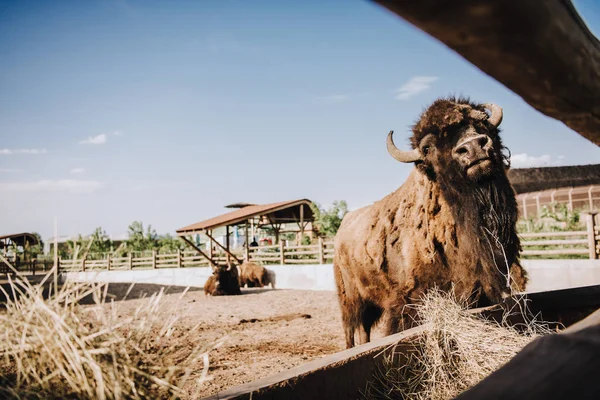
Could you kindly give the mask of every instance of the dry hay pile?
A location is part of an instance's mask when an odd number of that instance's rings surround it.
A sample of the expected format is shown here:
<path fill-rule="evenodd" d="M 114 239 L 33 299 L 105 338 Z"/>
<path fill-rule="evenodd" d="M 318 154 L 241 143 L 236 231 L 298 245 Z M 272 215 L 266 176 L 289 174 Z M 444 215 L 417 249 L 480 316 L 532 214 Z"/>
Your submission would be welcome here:
<path fill-rule="evenodd" d="M 34 286 L 24 281 L 11 282 L 12 299 L 5 293 L 7 300 L 5 312 L 0 313 L 0 398 L 23 399 L 127 399 L 172 398 L 182 395 L 182 385 L 194 379 L 199 389 L 208 369 L 208 352 L 211 348 L 197 343 L 195 329 L 182 332 L 173 327 L 179 317 L 161 308 L 162 291 L 141 302 L 133 314 L 119 316 L 117 304 L 106 302 L 107 284 L 67 283 L 57 290 L 58 285 L 46 300 L 43 295 L 43 284 Z M 175 348 L 168 342 L 175 337 L 188 336 L 190 345 L 185 348 Z M 81 305 L 80 300 L 92 297 L 92 305 Z"/>
<path fill-rule="evenodd" d="M 452 293 L 433 290 L 424 295 L 422 304 L 416 305 L 418 315 L 424 325 L 424 332 L 411 343 L 411 349 L 406 356 L 392 355 L 385 358 L 382 367 L 376 372 L 363 393 L 365 399 L 383 399 L 442 400 L 451 399 L 477 383 L 511 359 L 527 344 L 538 336 L 551 333 L 547 325 L 532 321 L 528 322 L 521 332 L 511 326 L 504 320 L 500 323 L 467 312 L 467 304 L 456 299 Z"/>

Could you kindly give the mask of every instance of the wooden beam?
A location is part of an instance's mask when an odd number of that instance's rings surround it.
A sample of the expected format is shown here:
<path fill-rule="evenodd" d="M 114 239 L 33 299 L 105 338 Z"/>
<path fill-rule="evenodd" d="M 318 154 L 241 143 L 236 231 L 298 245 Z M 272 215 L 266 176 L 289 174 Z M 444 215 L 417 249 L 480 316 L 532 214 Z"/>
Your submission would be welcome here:
<path fill-rule="evenodd" d="M 301 245 L 302 243 L 303 238 L 304 234 L 304 204 L 301 204 L 300 207 L 300 220 L 299 224 L 300 230 L 300 235 L 298 245 Z"/>
<path fill-rule="evenodd" d="M 544 114 L 561 121 L 596 145 L 600 144 L 600 43 L 583 22 L 570 0 L 511 0 L 499 1 L 479 0 L 461 1 L 423 0 L 417 1 L 395 0 L 372 0 L 393 12 L 446 45 L 484 72 L 506 86 L 534 108 Z M 480 99 L 487 102 L 495 99 Z"/>
<path fill-rule="evenodd" d="M 206 258 L 213 267 L 218 268 L 218 264 L 215 263 L 213 259 L 206 254 L 192 242 L 184 236 L 180 236 L 186 243 L 194 249 L 201 255 Z"/>
<path fill-rule="evenodd" d="M 233 257 L 238 263 L 238 264 L 242 264 L 242 260 L 241 262 L 235 255 L 230 252 L 228 248 L 230 246 L 225 247 L 218 242 L 207 232 L 205 232 L 206 236 L 227 254 L 228 258 L 228 265 L 230 262 L 229 257 Z"/>
<path fill-rule="evenodd" d="M 225 251 L 227 255 L 226 260 L 228 266 L 229 266 L 231 262 L 230 257 L 229 246 L 230 248 L 230 236 L 229 225 L 227 225 L 226 228 L 226 249 Z"/>
<path fill-rule="evenodd" d="M 249 236 L 248 221 L 246 221 L 246 224 L 244 225 L 245 233 L 244 231 L 245 239 L 245 260 L 248 261 L 249 261 L 250 257 L 249 252 L 249 245 L 250 241 L 249 240 Z"/>

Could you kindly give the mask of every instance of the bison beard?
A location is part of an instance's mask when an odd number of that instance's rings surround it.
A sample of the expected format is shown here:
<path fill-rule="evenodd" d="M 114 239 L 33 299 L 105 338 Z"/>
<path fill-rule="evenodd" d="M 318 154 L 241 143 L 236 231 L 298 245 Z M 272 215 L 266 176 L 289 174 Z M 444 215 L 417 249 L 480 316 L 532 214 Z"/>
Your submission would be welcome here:
<path fill-rule="evenodd" d="M 506 175 L 508 164 L 497 126 L 503 116 L 498 106 L 473 104 L 466 99 L 449 98 L 436 100 L 413 127 L 412 152 L 402 152 L 388 144 L 389 153 L 401 162 L 415 162 L 415 167 L 403 185 L 394 192 L 372 205 L 346 214 L 335 240 L 334 272 L 342 314 L 347 348 L 354 346 L 354 333 L 358 329 L 361 343 L 369 342 L 371 326 L 385 316 L 385 333 L 389 335 L 417 324 L 412 308 L 406 306 L 419 301 L 420 296 L 430 288 L 454 289 L 455 293 L 479 306 L 501 302 L 515 290 L 524 290 L 528 278 L 519 263 L 520 242 L 516 232 L 517 206 L 514 192 Z M 488 118 L 484 108 L 491 109 L 492 115 Z"/>

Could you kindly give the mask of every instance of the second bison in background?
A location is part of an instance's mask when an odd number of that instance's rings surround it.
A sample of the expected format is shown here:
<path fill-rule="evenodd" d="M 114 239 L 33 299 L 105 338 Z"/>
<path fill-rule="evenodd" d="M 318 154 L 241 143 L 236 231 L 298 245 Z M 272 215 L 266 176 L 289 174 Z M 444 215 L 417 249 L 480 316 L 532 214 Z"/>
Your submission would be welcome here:
<path fill-rule="evenodd" d="M 244 261 L 239 267 L 240 283 L 240 287 L 248 286 L 248 288 L 253 287 L 263 287 L 271 284 L 272 288 L 275 288 L 275 275 L 273 271 L 267 269 L 260 265 L 250 261 Z"/>
<path fill-rule="evenodd" d="M 461 98 L 437 99 L 424 113 L 412 129 L 412 151 L 401 151 L 394 145 L 390 131 L 387 141 L 388 152 L 398 161 L 415 165 L 404 184 L 394 192 L 371 205 L 348 213 L 343 220 L 335 239 L 334 272 L 342 314 L 347 348 L 354 346 L 354 334 L 358 329 L 362 343 L 369 342 L 371 328 L 382 317 L 386 318 L 385 334 L 392 334 L 414 325 L 414 309 L 406 306 L 419 301 L 420 296 L 430 288 L 437 287 L 447 291 L 453 287 L 457 296 L 475 301 L 480 305 L 500 302 L 516 290 L 524 290 L 527 280 L 526 274 L 519 262 L 520 242 L 516 232 L 517 206 L 514 192 L 505 174 L 510 164 L 500 137 L 498 127 L 502 120 L 503 110 L 495 104 L 477 104 Z"/>

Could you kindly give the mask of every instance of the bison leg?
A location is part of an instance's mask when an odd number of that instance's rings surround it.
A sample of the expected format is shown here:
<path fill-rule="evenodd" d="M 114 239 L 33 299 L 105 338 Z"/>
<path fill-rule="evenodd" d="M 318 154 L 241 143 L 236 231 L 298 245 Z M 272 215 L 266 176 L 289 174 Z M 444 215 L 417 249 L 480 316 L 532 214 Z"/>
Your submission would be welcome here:
<path fill-rule="evenodd" d="M 359 330 L 359 335 L 361 344 L 368 343 L 370 340 L 370 335 L 372 326 L 379 320 L 382 314 L 383 310 L 378 306 L 372 303 L 367 301 L 361 300 L 362 305 L 361 310 L 361 315 L 360 315 L 362 323 Z"/>
<path fill-rule="evenodd" d="M 333 266 L 334 272 L 334 277 L 337 289 L 338 299 L 339 304 L 342 316 L 342 320 L 345 336 L 346 348 L 351 348 L 355 346 L 354 333 L 359 324 L 356 323 L 357 319 L 353 314 L 358 308 L 349 300 L 339 265 L 335 261 Z"/>

